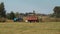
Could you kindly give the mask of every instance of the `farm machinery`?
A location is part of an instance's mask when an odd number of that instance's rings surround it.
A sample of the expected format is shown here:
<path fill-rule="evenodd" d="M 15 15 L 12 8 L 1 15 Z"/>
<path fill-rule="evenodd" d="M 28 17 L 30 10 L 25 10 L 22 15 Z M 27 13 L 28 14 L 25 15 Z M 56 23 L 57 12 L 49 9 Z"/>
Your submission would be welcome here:
<path fill-rule="evenodd" d="M 39 22 L 39 19 L 37 15 L 30 15 L 26 16 L 26 22 Z"/>

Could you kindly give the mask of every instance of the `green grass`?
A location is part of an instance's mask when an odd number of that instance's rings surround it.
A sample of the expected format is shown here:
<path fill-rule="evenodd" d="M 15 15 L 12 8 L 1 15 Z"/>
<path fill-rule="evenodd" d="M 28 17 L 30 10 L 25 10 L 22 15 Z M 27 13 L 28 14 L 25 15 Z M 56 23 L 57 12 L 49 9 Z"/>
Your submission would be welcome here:
<path fill-rule="evenodd" d="M 10 23 L 0 23 L 0 34 L 60 34 L 60 22 L 48 22 L 42 23 L 44 22 L 40 23 L 21 23 L 23 22 L 19 23 L 17 22 L 13 23 L 14 22 Z"/>

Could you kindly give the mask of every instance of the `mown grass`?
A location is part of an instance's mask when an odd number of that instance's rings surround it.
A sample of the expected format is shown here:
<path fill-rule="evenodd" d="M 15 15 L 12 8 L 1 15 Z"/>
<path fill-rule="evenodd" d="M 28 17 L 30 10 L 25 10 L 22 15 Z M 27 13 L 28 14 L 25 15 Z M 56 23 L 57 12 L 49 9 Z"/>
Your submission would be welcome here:
<path fill-rule="evenodd" d="M 42 23 L 44 22 L 40 23 L 24 23 L 20 22 L 22 23 L 16 22 L 14 22 L 10 23 L 12 22 L 8 23 L 7 22 L 5 23 L 0 23 L 0 34 L 60 34 L 60 22 L 48 22 Z"/>

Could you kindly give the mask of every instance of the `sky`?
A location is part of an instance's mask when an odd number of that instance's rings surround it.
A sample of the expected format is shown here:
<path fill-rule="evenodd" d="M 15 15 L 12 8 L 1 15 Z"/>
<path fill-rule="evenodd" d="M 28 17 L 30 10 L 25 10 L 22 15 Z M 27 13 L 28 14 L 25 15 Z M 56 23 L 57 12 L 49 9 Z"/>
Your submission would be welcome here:
<path fill-rule="evenodd" d="M 60 6 L 60 0 L 0 0 L 0 4 L 2 2 L 4 2 L 5 8 L 5 9 L 7 12 L 8 13 L 12 11 L 21 13 L 32 12 L 33 12 L 34 9 L 36 13 L 46 14 L 50 14 L 53 13 L 53 10 L 55 6 Z"/>

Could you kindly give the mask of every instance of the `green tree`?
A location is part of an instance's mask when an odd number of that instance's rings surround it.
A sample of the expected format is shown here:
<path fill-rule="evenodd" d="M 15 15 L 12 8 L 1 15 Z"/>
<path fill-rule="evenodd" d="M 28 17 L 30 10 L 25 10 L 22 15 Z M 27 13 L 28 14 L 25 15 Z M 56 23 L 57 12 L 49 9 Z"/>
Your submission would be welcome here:
<path fill-rule="evenodd" d="M 12 10 L 11 13 L 9 15 L 10 19 L 14 19 L 16 17 L 14 12 Z"/>
<path fill-rule="evenodd" d="M 19 11 L 18 13 L 17 11 L 15 14 L 16 17 L 19 17 L 20 15 Z"/>
<path fill-rule="evenodd" d="M 6 13 L 3 1 L 0 5 L 0 17 L 6 17 Z"/>
<path fill-rule="evenodd" d="M 60 18 L 60 6 L 56 6 L 53 10 L 54 10 L 54 15 L 56 18 Z"/>

